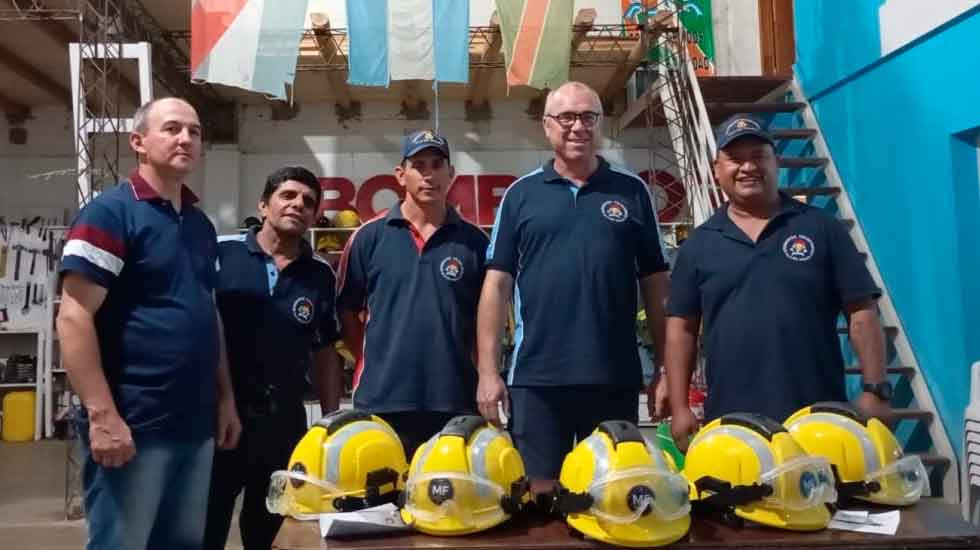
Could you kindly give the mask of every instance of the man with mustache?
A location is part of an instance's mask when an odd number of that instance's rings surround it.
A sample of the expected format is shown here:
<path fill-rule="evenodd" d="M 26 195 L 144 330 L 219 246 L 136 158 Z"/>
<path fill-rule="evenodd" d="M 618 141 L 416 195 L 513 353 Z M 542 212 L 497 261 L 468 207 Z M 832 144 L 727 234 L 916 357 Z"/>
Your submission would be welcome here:
<path fill-rule="evenodd" d="M 306 412 L 302 399 L 312 381 L 324 414 L 337 410 L 341 389 L 339 359 L 332 345 L 340 337 L 335 312 L 335 276 L 328 262 L 316 255 L 304 237 L 320 209 L 322 191 L 318 178 L 308 169 L 288 165 L 269 174 L 258 205 L 262 223 L 242 234 L 220 237 L 217 301 L 226 329 L 229 363 L 243 432 L 237 449 L 216 452 L 212 475 L 204 549 L 224 549 L 237 495 L 245 490 L 239 522 L 243 546 L 247 550 L 269 549 L 284 517 L 268 512 L 265 504 L 271 473 L 286 467 L 294 447 L 306 431 Z"/>
<path fill-rule="evenodd" d="M 658 222 L 649 188 L 641 178 L 598 157 L 602 108 L 598 95 L 585 84 L 570 81 L 548 94 L 542 123 L 555 157 L 509 186 L 498 209 L 487 257 L 488 271 L 481 298 L 479 317 L 479 383 L 477 399 L 482 416 L 499 425 L 498 406 L 510 412 L 510 429 L 536 492 L 548 491 L 574 441 L 585 438 L 604 420 L 638 420 L 638 400 L 643 382 L 635 332 L 638 282 L 658 360 L 663 357 L 663 307 L 668 281 Z M 516 322 L 515 348 L 505 383 L 500 374 L 501 335 L 507 303 L 512 301 Z M 650 399 L 651 414 L 657 414 L 658 399 Z"/>
<path fill-rule="evenodd" d="M 746 114 L 736 114 L 717 128 L 718 155 L 714 165 L 715 177 L 730 201 L 693 232 L 679 251 L 672 275 L 667 324 L 666 366 L 672 414 L 672 434 L 679 447 L 686 450 L 688 437 L 697 430 L 697 421 L 688 406 L 688 388 L 696 356 L 699 334 L 703 337 L 708 393 L 705 409 L 706 422 L 730 412 L 755 412 L 782 421 L 799 409 L 819 401 L 845 401 L 844 368 L 836 326 L 842 311 L 848 320 L 850 340 L 861 366 L 865 390 L 855 403 L 862 413 L 888 420 L 892 388 L 885 378 L 884 338 L 875 307 L 880 293 L 843 225 L 830 214 L 792 199 L 777 189 L 779 164 L 773 140 L 763 121 Z"/>
<path fill-rule="evenodd" d="M 340 261 L 338 303 L 344 340 L 357 359 L 353 397 L 354 407 L 375 413 L 390 423 L 400 437 L 409 459 L 416 449 L 457 414 L 474 413 L 476 377 L 473 363 L 477 305 L 483 280 L 487 237 L 480 229 L 464 220 L 447 202 L 447 193 L 454 176 L 448 141 L 430 130 L 422 130 L 403 137 L 401 163 L 393 170 L 406 196 L 385 214 L 365 223 L 350 237 Z"/>

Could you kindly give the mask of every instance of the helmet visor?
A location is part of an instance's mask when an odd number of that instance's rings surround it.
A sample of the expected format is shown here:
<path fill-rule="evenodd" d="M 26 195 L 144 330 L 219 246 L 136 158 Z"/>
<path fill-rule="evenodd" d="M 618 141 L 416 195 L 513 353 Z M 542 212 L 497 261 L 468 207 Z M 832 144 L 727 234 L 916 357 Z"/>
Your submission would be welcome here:
<path fill-rule="evenodd" d="M 418 475 L 410 479 L 405 490 L 405 508 L 416 520 L 432 524 L 447 520 L 463 528 L 480 528 L 502 522 L 508 517 L 501 506 L 501 500 L 506 491 L 494 482 L 467 474 L 448 472 L 438 472 Z"/>
<path fill-rule="evenodd" d="M 765 501 L 775 507 L 790 510 L 804 510 L 821 504 L 835 502 L 837 498 L 833 473 L 828 461 L 823 457 L 806 456 L 792 459 L 761 475 L 760 482 L 773 488 L 772 495 L 765 497 Z"/>
<path fill-rule="evenodd" d="M 918 500 L 928 487 L 928 474 L 919 456 L 911 455 L 902 458 L 869 475 L 865 481 L 870 482 L 877 482 L 881 488 L 874 496 L 880 498 L 887 498 L 895 504 L 909 504 Z"/>
<path fill-rule="evenodd" d="M 278 470 L 271 474 L 266 500 L 266 506 L 270 513 L 284 515 L 288 515 L 301 520 L 316 519 L 320 513 L 331 512 L 335 511 L 332 502 L 334 498 L 344 495 L 339 489 L 324 481 L 297 471 Z"/>
<path fill-rule="evenodd" d="M 690 509 L 688 481 L 683 477 L 670 471 L 655 468 L 641 467 L 612 472 L 591 485 L 588 491 L 594 501 L 588 513 L 611 523 L 632 523 L 644 516 L 651 515 L 665 521 L 676 519 L 689 513 Z"/>

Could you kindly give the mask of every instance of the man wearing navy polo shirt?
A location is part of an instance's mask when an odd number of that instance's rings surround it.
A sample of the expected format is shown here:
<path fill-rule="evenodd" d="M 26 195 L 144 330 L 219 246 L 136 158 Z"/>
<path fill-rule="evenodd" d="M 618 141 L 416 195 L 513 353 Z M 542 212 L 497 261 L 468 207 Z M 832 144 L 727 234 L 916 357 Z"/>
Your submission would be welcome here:
<path fill-rule="evenodd" d="M 836 326 L 842 310 L 848 319 L 850 342 L 856 352 L 866 386 L 856 405 L 865 415 L 888 418 L 891 387 L 885 379 L 883 335 L 875 307 L 880 293 L 843 225 L 823 210 L 805 205 L 778 191 L 778 158 L 764 121 L 739 113 L 723 123 L 717 130 L 718 155 L 714 165 L 715 176 L 730 200 L 707 221 L 693 231 L 679 251 L 672 277 L 672 289 L 668 306 L 666 366 L 669 383 L 673 437 L 683 449 L 698 426 L 686 400 L 702 319 L 708 393 L 704 411 L 706 421 L 731 412 L 758 412 L 781 422 L 800 408 L 818 401 L 845 401 L 844 370 Z"/>
<path fill-rule="evenodd" d="M 214 227 L 194 204 L 198 199 L 184 183 L 201 155 L 201 126 L 194 108 L 181 99 L 165 98 L 145 104 L 134 114 L 130 145 L 137 154 L 138 167 L 131 177 L 93 199 L 79 213 L 68 234 L 62 257 L 63 295 L 57 323 L 63 357 L 70 381 L 83 402 L 78 428 L 85 454 L 83 477 L 89 549 L 201 548 L 214 446 L 235 447 L 240 430 L 213 296 L 217 250 Z"/>
<path fill-rule="evenodd" d="M 288 166 L 269 174 L 257 208 L 264 222 L 242 234 L 218 238 L 219 269 L 216 296 L 225 329 L 230 369 L 243 431 L 238 448 L 215 453 L 204 548 L 218 550 L 224 549 L 237 495 L 245 489 L 239 521 L 242 543 L 246 550 L 269 549 L 284 518 L 268 512 L 265 505 L 271 473 L 286 467 L 294 447 L 306 431 L 306 413 L 302 398 L 308 387 L 307 374 L 314 381 L 324 415 L 336 409 L 342 389 L 338 357 L 332 345 L 339 337 L 334 307 L 336 277 L 327 261 L 314 254 L 309 243 L 303 238 L 319 210 L 322 192 L 318 178 L 306 168 Z"/>
<path fill-rule="evenodd" d="M 656 214 L 648 186 L 639 177 L 597 156 L 602 107 L 596 92 L 582 83 L 568 82 L 549 94 L 542 125 L 554 151 L 554 159 L 514 182 L 501 200 L 487 255 L 487 272 L 479 310 L 479 385 L 477 396 L 480 411 L 490 422 L 499 423 L 498 406 L 510 412 L 509 426 L 536 491 L 548 490 L 575 438 L 581 441 L 603 420 L 638 420 L 638 395 L 643 386 L 641 366 L 635 339 L 638 280 L 658 361 L 662 357 L 664 308 L 667 284 L 666 267 Z M 507 303 L 512 300 L 516 322 L 515 348 L 505 384 L 499 373 L 501 332 Z"/>
<path fill-rule="evenodd" d="M 399 435 L 410 458 L 417 447 L 442 428 L 455 415 L 475 412 L 476 375 L 473 363 L 477 305 L 483 280 L 487 237 L 479 228 L 463 220 L 445 199 L 454 175 L 447 139 L 425 129 L 402 138 L 402 163 L 395 167 L 395 175 L 406 193 L 404 200 L 391 208 L 387 213 L 364 224 L 350 238 L 340 261 L 338 306 L 345 341 L 357 358 L 353 399 L 355 408 L 371 411 L 388 421 Z"/>

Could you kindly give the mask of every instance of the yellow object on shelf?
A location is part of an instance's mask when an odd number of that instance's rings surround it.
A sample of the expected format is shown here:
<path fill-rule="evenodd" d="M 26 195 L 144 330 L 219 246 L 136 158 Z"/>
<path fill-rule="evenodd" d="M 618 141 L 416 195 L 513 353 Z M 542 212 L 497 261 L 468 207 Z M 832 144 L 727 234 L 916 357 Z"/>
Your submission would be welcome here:
<path fill-rule="evenodd" d="M 32 440 L 34 436 L 35 412 L 35 402 L 36 396 L 34 391 L 11 391 L 4 396 L 2 405 L 3 413 L 2 440 L 9 442 L 20 442 Z"/>

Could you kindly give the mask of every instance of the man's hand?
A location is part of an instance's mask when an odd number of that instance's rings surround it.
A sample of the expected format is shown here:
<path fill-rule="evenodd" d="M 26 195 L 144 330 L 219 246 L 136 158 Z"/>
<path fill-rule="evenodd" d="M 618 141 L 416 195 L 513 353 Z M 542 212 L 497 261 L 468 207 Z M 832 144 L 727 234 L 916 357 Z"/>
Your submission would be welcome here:
<path fill-rule="evenodd" d="M 504 412 L 509 415 L 510 408 L 509 399 L 505 384 L 501 376 L 497 373 L 492 373 L 484 374 L 480 373 L 477 391 L 477 402 L 480 413 L 484 418 L 495 426 L 499 428 L 503 427 L 498 411 L 498 403 L 502 404 Z"/>
<path fill-rule="evenodd" d="M 876 418 L 883 422 L 886 426 L 892 426 L 893 416 L 891 406 L 888 402 L 869 392 L 863 392 L 857 399 L 855 405 L 859 412 L 868 418 Z"/>
<path fill-rule="evenodd" d="M 686 453 L 688 448 L 689 438 L 699 430 L 699 424 L 697 418 L 689 408 L 685 408 L 672 411 L 671 424 L 671 434 L 676 446 L 681 452 Z"/>
<path fill-rule="evenodd" d="M 104 412 L 102 413 L 90 413 L 90 425 L 89 430 L 90 448 L 93 459 L 96 463 L 106 468 L 116 468 L 124 466 L 135 456 L 136 450 L 130 429 L 123 419 L 115 412 Z"/>
<path fill-rule="evenodd" d="M 233 397 L 219 397 L 217 413 L 216 445 L 218 449 L 227 450 L 236 448 L 242 431 L 242 425 L 237 412 L 235 402 Z"/>
<path fill-rule="evenodd" d="M 651 420 L 661 420 L 667 417 L 670 411 L 669 402 L 669 394 L 666 376 L 662 373 L 658 378 L 656 383 L 651 384 L 646 388 L 648 413 Z"/>

